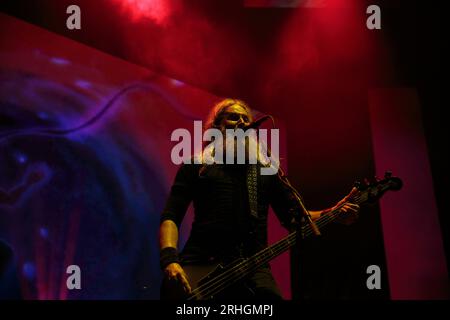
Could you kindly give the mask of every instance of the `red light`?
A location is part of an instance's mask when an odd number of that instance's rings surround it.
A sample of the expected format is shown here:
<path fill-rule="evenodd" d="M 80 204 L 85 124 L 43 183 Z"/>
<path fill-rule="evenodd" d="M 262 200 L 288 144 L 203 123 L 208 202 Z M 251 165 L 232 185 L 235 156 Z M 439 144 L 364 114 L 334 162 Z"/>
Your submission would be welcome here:
<path fill-rule="evenodd" d="M 133 21 L 144 19 L 149 19 L 153 20 L 156 24 L 162 24 L 166 21 L 170 14 L 171 10 L 170 1 L 164 0 L 113 0 L 120 5 L 121 9 L 130 15 Z"/>

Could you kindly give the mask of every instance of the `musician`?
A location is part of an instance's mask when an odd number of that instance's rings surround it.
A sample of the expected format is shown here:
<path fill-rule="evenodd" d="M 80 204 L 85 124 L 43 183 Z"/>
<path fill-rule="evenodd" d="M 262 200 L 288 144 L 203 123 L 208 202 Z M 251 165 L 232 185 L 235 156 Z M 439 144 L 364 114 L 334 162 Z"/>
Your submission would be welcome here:
<path fill-rule="evenodd" d="M 218 262 L 226 263 L 238 258 L 247 257 L 267 247 L 267 223 L 268 207 L 272 207 L 282 225 L 289 230 L 293 230 L 304 214 L 290 188 L 284 183 L 279 174 L 269 175 L 254 174 L 251 166 L 261 167 L 259 161 L 256 165 L 246 164 L 182 164 L 178 171 L 161 218 L 160 232 L 161 266 L 167 278 L 179 282 L 187 293 L 191 292 L 191 285 L 187 276 L 183 269 L 184 265 Z M 282 297 L 267 264 L 257 270 L 245 280 L 225 290 L 219 297 L 223 298 L 262 299 L 278 300 Z M 223 132 L 227 129 L 244 128 L 252 123 L 253 119 L 250 108 L 241 100 L 225 99 L 214 106 L 207 120 L 206 128 L 217 128 Z M 318 211 L 309 211 L 313 220 L 336 209 L 343 212 L 342 222 L 349 223 L 354 222 L 360 207 L 348 201 L 353 191 L 331 208 Z M 190 235 L 182 252 L 178 254 L 178 231 L 187 209 L 192 201 L 194 206 L 194 219 Z"/>

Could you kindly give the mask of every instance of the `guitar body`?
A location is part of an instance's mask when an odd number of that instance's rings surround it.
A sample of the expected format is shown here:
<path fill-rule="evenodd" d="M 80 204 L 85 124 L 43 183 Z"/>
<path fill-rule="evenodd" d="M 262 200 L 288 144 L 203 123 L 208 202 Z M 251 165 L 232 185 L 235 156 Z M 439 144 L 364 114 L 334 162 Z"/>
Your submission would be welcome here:
<path fill-rule="evenodd" d="M 187 276 L 193 294 L 187 294 L 184 290 L 180 282 L 176 280 L 170 280 L 165 277 L 162 282 L 161 291 L 161 300 L 206 300 L 216 298 L 220 298 L 226 288 L 235 283 L 235 281 L 228 281 L 229 278 L 237 278 L 233 276 L 234 272 L 230 272 L 238 265 L 242 264 L 243 259 L 238 259 L 231 263 L 226 265 L 219 263 L 186 265 L 182 266 Z M 246 286 L 240 286 L 238 290 L 246 290 Z M 251 295 L 252 291 L 248 288 L 248 294 Z M 220 291 L 215 289 L 220 287 Z"/>

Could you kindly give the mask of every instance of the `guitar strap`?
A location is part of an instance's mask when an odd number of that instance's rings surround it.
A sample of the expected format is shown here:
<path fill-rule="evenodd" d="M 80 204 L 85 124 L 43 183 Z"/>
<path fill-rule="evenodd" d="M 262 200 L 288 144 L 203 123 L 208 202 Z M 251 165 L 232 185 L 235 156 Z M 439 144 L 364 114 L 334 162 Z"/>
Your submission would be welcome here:
<path fill-rule="evenodd" d="M 249 204 L 250 215 L 254 218 L 258 218 L 258 212 L 257 191 L 257 165 L 255 164 L 249 164 L 247 170 L 247 188 L 248 192 Z"/>

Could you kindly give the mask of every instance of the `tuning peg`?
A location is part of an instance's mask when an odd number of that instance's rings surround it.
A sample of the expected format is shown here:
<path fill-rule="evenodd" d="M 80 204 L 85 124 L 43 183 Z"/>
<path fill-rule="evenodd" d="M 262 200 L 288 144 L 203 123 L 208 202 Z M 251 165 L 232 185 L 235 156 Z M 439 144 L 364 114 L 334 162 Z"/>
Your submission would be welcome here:
<path fill-rule="evenodd" d="M 386 171 L 384 176 L 387 180 L 388 179 L 392 177 L 392 172 L 390 171 Z"/>
<path fill-rule="evenodd" d="M 358 180 L 354 182 L 353 186 L 358 189 L 361 189 L 362 184 L 361 181 Z"/>

